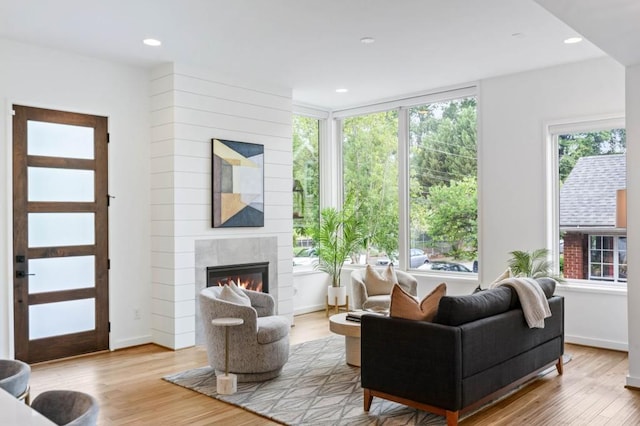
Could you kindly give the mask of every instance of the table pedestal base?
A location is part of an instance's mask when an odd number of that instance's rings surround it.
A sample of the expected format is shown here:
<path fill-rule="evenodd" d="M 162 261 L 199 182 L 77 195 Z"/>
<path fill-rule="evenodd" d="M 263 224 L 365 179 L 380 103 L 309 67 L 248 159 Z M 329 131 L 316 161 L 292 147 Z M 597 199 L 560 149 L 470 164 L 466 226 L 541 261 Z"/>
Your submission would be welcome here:
<path fill-rule="evenodd" d="M 359 367 L 361 366 L 361 338 L 357 337 L 345 336 L 346 363 L 349 365 Z"/>
<path fill-rule="evenodd" d="M 233 394 L 237 392 L 237 375 L 230 373 L 227 375 L 220 375 L 216 377 L 217 393 L 227 395 Z"/>

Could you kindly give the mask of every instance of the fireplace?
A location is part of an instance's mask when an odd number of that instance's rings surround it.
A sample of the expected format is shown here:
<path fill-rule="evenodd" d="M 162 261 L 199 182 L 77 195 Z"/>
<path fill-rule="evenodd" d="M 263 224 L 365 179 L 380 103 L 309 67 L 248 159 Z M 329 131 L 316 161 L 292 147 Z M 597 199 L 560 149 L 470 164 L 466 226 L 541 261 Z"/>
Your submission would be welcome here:
<path fill-rule="evenodd" d="M 206 287 L 217 286 L 221 286 L 229 283 L 233 281 L 240 287 L 250 290 L 267 293 L 269 292 L 269 262 L 252 263 L 229 265 L 206 267 Z"/>

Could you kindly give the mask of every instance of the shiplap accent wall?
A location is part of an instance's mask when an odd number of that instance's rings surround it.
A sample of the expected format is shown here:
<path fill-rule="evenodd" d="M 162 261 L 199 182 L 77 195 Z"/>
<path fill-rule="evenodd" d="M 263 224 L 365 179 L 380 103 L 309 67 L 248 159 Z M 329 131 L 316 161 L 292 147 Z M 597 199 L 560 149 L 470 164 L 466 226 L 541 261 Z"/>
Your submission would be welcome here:
<path fill-rule="evenodd" d="M 177 64 L 168 64 L 153 70 L 151 80 L 151 256 L 152 278 L 152 335 L 155 343 L 175 349 L 191 346 L 195 343 L 195 239 L 276 236 L 278 241 L 278 276 L 277 280 L 278 292 L 277 308 L 279 314 L 293 316 L 292 253 L 292 108 L 291 91 L 259 85 L 238 84 L 209 71 Z M 265 226 L 258 228 L 213 229 L 211 223 L 211 141 L 213 137 L 264 145 Z"/>

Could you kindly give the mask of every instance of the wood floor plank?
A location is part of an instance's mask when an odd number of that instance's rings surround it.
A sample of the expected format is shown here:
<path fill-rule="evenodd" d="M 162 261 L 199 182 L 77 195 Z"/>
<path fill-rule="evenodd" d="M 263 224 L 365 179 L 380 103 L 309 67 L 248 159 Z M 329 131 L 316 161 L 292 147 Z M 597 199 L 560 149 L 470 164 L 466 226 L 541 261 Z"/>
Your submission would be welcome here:
<path fill-rule="evenodd" d="M 165 375 L 207 365 L 205 349 L 197 347 L 174 351 L 150 344 L 137 347 L 71 359 L 33 365 L 31 382 L 32 398 L 43 391 L 53 389 L 75 389 L 93 394 L 100 403 L 99 425 L 213 425 L 257 426 L 278 424 L 265 418 L 162 380 Z M 624 388 L 628 365 L 626 353 L 567 344 L 565 351 L 572 354 L 573 360 L 565 365 L 564 376 L 558 376 L 554 371 L 518 392 L 462 421 L 460 425 L 617 425 L 640 425 L 640 391 Z M 292 344 L 325 337 L 331 334 L 324 311 L 296 316 L 290 339 Z"/>

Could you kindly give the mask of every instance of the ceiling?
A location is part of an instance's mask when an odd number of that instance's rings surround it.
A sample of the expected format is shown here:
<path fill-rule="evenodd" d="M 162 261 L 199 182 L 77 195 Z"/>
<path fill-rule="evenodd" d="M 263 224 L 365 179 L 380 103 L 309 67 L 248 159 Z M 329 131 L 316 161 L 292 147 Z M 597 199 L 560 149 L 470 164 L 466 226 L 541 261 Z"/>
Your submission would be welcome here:
<path fill-rule="evenodd" d="M 336 110 L 495 76 L 603 56 L 604 52 L 587 40 L 567 46 L 562 40 L 579 34 L 533 0 L 186 0 L 21 0 L 0 0 L 0 37 L 63 50 L 141 67 L 150 67 L 169 61 L 204 67 L 233 80 L 292 89 L 295 103 Z M 162 46 L 154 48 L 143 45 L 141 40 L 148 37 L 162 40 Z M 360 43 L 362 37 L 375 37 L 373 44 Z M 591 3 L 609 4 L 609 0 L 587 0 Z M 337 88 L 348 88 L 348 93 L 336 93 Z M 553 1 L 537 0 L 550 6 Z"/>
<path fill-rule="evenodd" d="M 640 64 L 640 2 L 636 0 L 535 0 L 541 5 L 563 21 L 582 34 L 612 57 L 625 66 Z"/>

